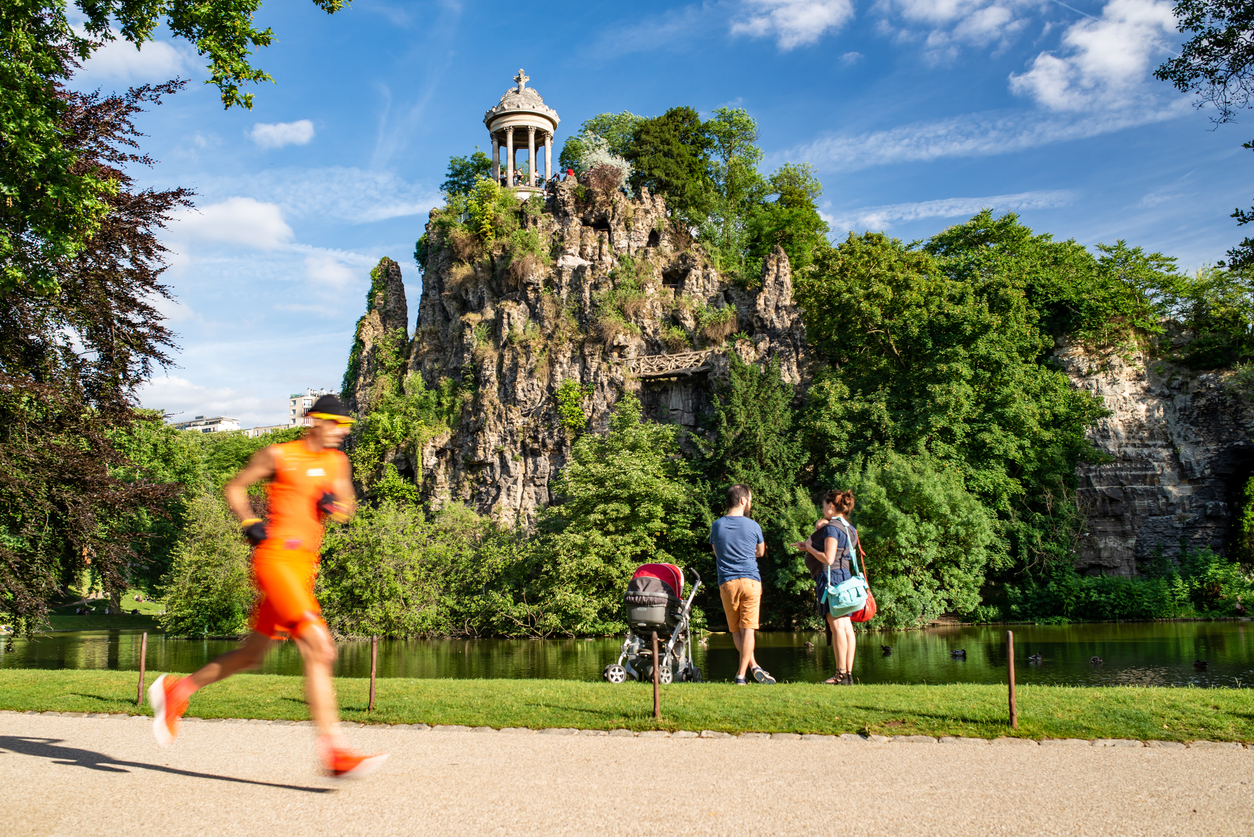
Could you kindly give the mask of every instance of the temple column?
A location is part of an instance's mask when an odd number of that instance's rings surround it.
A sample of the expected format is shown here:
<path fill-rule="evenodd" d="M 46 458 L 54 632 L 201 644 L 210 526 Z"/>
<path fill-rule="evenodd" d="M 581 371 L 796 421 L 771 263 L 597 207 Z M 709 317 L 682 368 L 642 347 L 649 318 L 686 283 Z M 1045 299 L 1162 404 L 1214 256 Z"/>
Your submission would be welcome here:
<path fill-rule="evenodd" d="M 498 183 L 500 182 L 500 143 L 495 131 L 492 135 L 492 170 L 491 175 L 493 180 Z"/>
<path fill-rule="evenodd" d="M 552 163 L 551 159 L 552 143 L 552 132 L 546 132 L 544 140 L 545 146 L 545 179 L 546 183 L 552 178 Z"/>
<path fill-rule="evenodd" d="M 535 138 L 536 126 L 528 126 L 529 173 L 529 186 L 535 187 L 535 176 L 537 168 L 536 163 L 536 147 Z"/>
<path fill-rule="evenodd" d="M 506 128 L 507 154 L 507 165 L 506 182 L 508 187 L 512 187 L 514 180 L 514 127 L 510 126 Z"/>

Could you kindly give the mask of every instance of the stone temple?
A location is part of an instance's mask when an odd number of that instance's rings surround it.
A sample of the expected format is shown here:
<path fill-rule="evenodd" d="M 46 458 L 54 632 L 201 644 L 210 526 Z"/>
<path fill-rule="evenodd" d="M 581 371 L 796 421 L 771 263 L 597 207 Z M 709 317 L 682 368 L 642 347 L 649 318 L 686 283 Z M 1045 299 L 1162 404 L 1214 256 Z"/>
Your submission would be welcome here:
<path fill-rule="evenodd" d="M 497 104 L 485 113 L 483 121 L 491 136 L 493 172 L 501 172 L 501 151 L 505 150 L 505 174 L 500 177 L 502 185 L 517 189 L 520 199 L 543 192 L 543 183 L 537 186 L 537 154 L 542 145 L 544 157 L 544 182 L 552 178 L 552 159 L 553 137 L 560 120 L 556 111 L 546 105 L 536 89 L 525 87 L 530 78 L 520 69 L 514 79 L 516 86 L 505 93 Z M 520 181 L 515 157 L 525 134 L 528 156 L 525 182 Z"/>

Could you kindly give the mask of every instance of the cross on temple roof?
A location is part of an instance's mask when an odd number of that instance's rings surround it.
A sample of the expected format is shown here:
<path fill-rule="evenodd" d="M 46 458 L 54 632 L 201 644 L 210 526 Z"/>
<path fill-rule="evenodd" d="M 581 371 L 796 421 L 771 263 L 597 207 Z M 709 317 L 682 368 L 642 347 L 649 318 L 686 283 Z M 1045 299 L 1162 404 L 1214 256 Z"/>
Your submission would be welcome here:
<path fill-rule="evenodd" d="M 520 68 L 517 75 L 512 79 L 518 83 L 518 92 L 522 93 L 529 78 L 524 72 L 524 70 Z"/>

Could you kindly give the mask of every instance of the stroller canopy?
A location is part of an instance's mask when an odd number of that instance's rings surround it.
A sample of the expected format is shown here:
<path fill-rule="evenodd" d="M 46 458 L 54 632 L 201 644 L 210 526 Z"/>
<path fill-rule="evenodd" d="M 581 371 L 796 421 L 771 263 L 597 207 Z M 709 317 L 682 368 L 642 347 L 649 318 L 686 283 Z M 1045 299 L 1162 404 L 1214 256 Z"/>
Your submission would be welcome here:
<path fill-rule="evenodd" d="M 684 577 L 682 571 L 674 564 L 648 563 L 640 566 L 635 572 L 632 578 L 655 578 L 668 586 L 676 597 L 682 598 Z"/>

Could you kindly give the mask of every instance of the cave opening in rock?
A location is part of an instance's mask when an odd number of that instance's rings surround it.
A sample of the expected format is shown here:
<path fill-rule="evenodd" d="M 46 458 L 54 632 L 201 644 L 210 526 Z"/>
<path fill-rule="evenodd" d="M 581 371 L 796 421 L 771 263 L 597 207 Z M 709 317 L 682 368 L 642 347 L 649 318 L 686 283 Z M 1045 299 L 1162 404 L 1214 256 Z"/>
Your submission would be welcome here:
<path fill-rule="evenodd" d="M 654 230 L 649 233 L 647 244 L 648 247 L 655 248 L 659 246 L 660 242 L 660 233 L 658 230 Z"/>
<path fill-rule="evenodd" d="M 1245 564 L 1254 564 L 1254 449 L 1238 451 L 1234 458 L 1231 476 L 1226 482 L 1229 507 L 1232 511 L 1229 528 L 1224 539 L 1227 558 Z"/>
<path fill-rule="evenodd" d="M 677 267 L 672 267 L 663 271 L 662 278 L 663 287 L 678 288 L 682 285 L 685 274 L 681 268 Z"/>
<path fill-rule="evenodd" d="M 598 218 L 593 220 L 591 225 L 592 229 L 598 231 L 611 232 L 611 226 L 608 219 Z"/>

